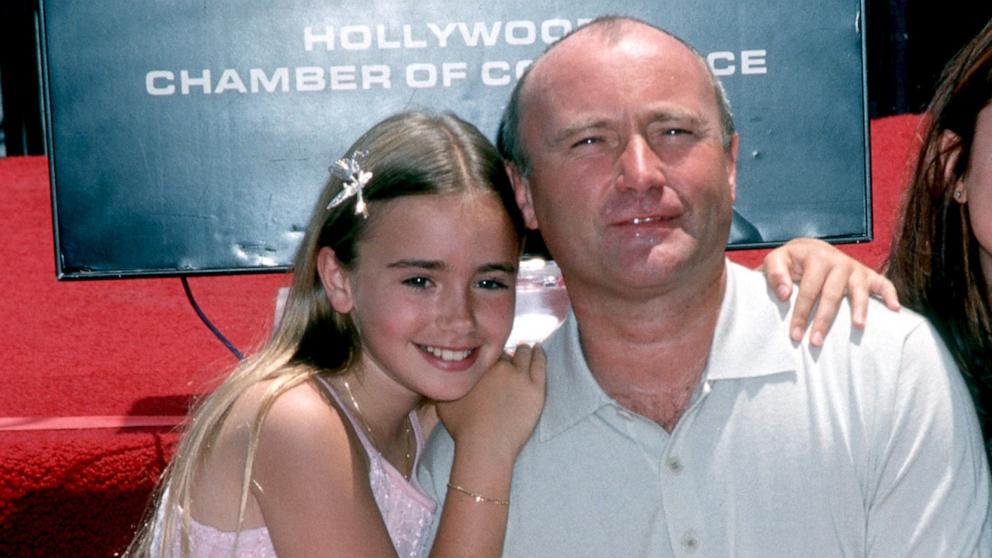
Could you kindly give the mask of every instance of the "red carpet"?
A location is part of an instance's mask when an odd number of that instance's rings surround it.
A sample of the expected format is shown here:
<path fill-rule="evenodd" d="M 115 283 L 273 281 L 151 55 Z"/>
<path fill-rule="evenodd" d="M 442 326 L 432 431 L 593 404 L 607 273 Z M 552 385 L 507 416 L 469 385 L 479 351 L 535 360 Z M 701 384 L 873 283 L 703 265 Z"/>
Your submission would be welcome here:
<path fill-rule="evenodd" d="M 55 278 L 47 159 L 37 157 L 0 159 L 0 192 L 2 196 L 0 234 L 9 264 L 0 278 L 0 342 L 3 358 L 0 392 L 0 556 L 112 556 L 127 544 L 150 490 L 170 453 L 176 436 L 169 426 L 133 426 L 174 422 L 185 412 L 190 396 L 208 389 L 212 381 L 234 363 L 234 358 L 203 326 L 188 303 L 178 279 L 147 279 L 59 283 Z M 190 279 L 191 286 L 205 312 L 240 349 L 248 349 L 263 338 L 273 311 L 274 295 L 285 279 L 275 274 Z M 881 263 L 886 252 L 900 187 L 908 173 L 906 163 L 919 117 L 905 116 L 872 121 L 875 241 L 843 249 L 873 266 Z M 759 262 L 765 251 L 735 252 L 731 257 L 750 266 Z"/>

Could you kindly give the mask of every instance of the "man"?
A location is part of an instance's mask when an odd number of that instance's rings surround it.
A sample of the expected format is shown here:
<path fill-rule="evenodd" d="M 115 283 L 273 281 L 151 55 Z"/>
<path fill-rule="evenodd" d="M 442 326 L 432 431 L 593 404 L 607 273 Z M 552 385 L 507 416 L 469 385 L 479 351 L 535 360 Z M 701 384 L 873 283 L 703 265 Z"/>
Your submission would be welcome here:
<path fill-rule="evenodd" d="M 609 18 L 593 22 L 548 49 L 519 83 L 501 125 L 500 142 L 527 225 L 540 230 L 568 285 L 573 313 L 545 345 L 548 357 L 547 401 L 542 417 L 515 465 L 504 554 L 508 556 L 988 556 L 990 552 L 989 473 L 971 400 L 948 354 L 926 321 L 910 312 L 890 313 L 876 303 L 868 331 L 853 330 L 844 311 L 821 348 L 788 341 L 790 303 L 779 302 L 759 275 L 727 262 L 724 253 L 735 193 L 738 138 L 721 88 L 699 55 L 679 39 L 636 20 Z M 423 485 L 443 500 L 452 453 L 451 438 L 438 430 L 424 458 Z"/>

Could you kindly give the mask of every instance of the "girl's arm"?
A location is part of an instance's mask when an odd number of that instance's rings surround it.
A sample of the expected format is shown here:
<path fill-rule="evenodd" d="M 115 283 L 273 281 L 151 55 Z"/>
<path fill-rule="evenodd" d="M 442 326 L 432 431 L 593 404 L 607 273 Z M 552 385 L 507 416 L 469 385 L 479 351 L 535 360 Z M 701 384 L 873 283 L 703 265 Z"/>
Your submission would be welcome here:
<path fill-rule="evenodd" d="M 810 343 L 815 346 L 821 346 L 845 296 L 849 298 L 853 325 L 863 329 L 866 319 L 869 295 L 879 296 L 891 310 L 898 310 L 900 306 L 894 285 L 882 275 L 852 258 L 826 242 L 810 238 L 793 239 L 767 255 L 761 267 L 766 275 L 767 282 L 781 300 L 786 300 L 791 295 L 794 281 L 799 281 L 799 290 L 794 306 L 790 329 L 791 338 L 798 343 L 802 338 L 812 309 L 816 304 L 816 312 L 810 328 Z"/>
<path fill-rule="evenodd" d="M 455 441 L 455 451 L 448 490 L 430 557 L 471 556 L 475 558 L 496 557 L 501 555 L 507 520 L 513 464 L 520 450 L 531 434 L 543 407 L 545 390 L 545 356 L 542 349 L 520 345 L 511 359 L 505 355 L 490 369 L 468 395 L 457 401 L 437 404 L 438 414 Z"/>
<path fill-rule="evenodd" d="M 278 397 L 263 424 L 256 460 L 252 493 L 259 505 L 275 549 L 280 558 L 327 556 L 376 557 L 395 556 L 395 552 L 369 485 L 367 458 L 359 442 L 351 437 L 342 419 L 310 382 L 295 387 Z M 231 471 L 241 479 L 241 471 Z"/>

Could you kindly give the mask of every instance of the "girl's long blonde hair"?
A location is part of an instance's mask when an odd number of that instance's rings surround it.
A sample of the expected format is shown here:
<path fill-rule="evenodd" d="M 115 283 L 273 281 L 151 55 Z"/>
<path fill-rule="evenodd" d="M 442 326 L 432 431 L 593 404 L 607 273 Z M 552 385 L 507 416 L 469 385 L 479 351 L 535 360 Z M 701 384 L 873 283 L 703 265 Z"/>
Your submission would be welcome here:
<path fill-rule="evenodd" d="M 254 354 L 238 365 L 217 389 L 197 403 L 174 454 L 153 496 L 144 520 L 125 555 L 150 557 L 157 546 L 167 556 L 178 528 L 181 535 L 182 556 L 189 555 L 189 533 L 192 485 L 199 466 L 203 463 L 233 405 L 251 388 L 261 382 L 270 382 L 252 424 L 244 462 L 237 528 L 243 524 L 260 430 L 266 414 L 281 394 L 318 374 L 331 374 L 345 370 L 360 358 L 361 344 L 350 317 L 333 311 L 317 274 L 317 254 L 322 247 L 330 247 L 343 267 L 350 268 L 358 259 L 357 247 L 370 223 L 376 219 L 375 202 L 413 195 L 488 192 L 499 196 L 519 233 L 524 229 L 500 157 L 491 143 L 474 126 L 449 113 L 404 112 L 390 117 L 373 126 L 347 150 L 346 158 L 364 151 L 363 170 L 373 173 L 362 194 L 372 207 L 368 220 L 355 213 L 355 197 L 331 209 L 327 206 L 343 186 L 341 179 L 331 176 L 323 188 L 296 256 L 292 283 L 283 312 L 267 342 Z"/>

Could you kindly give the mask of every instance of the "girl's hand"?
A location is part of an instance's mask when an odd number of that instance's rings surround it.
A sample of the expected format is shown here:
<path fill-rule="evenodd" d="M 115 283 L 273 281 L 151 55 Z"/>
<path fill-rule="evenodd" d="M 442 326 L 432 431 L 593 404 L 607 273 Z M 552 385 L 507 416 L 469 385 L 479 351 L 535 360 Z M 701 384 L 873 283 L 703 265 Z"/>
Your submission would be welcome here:
<path fill-rule="evenodd" d="M 545 382 L 546 358 L 542 348 L 519 345 L 512 357 L 505 353 L 482 377 L 476 386 L 464 397 L 455 401 L 437 403 L 438 416 L 461 449 L 473 454 L 489 456 L 493 459 L 509 459 L 511 463 L 529 437 L 542 411 L 545 397 Z"/>
<path fill-rule="evenodd" d="M 793 281 L 800 281 L 799 290 L 794 306 L 790 329 L 790 337 L 797 342 L 801 340 L 812 309 L 820 298 L 810 330 L 810 343 L 814 346 L 821 346 L 845 295 L 849 298 L 854 326 L 862 329 L 865 325 L 869 295 L 880 297 L 891 310 L 898 310 L 900 306 L 894 285 L 882 275 L 852 258 L 826 242 L 810 238 L 793 239 L 767 255 L 761 267 L 769 284 L 781 300 L 787 300 L 792 293 Z"/>

